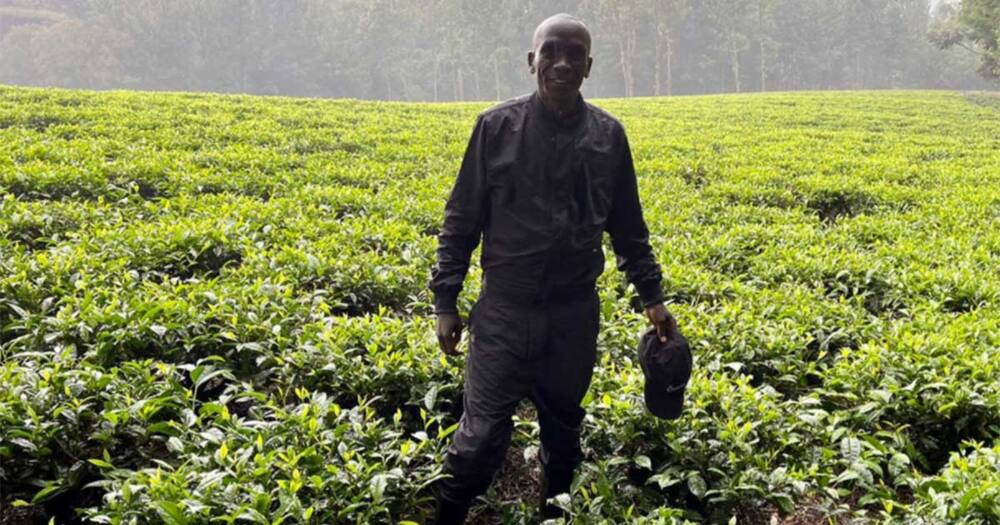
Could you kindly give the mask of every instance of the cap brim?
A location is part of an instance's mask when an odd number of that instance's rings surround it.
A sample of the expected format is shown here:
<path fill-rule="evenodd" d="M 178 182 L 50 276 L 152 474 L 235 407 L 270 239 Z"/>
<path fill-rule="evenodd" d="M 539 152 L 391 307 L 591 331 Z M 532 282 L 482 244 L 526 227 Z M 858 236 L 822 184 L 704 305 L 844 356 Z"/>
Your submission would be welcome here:
<path fill-rule="evenodd" d="M 676 419 L 680 417 L 683 406 L 685 388 L 675 392 L 667 392 L 657 391 L 653 382 L 647 380 L 644 387 L 644 395 L 647 408 L 653 415 L 663 419 Z"/>

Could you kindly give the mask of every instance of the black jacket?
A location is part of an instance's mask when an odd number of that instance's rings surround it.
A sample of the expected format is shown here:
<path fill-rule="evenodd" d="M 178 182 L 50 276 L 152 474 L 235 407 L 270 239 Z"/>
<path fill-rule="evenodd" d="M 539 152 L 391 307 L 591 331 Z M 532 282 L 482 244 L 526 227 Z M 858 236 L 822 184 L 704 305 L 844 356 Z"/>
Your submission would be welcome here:
<path fill-rule="evenodd" d="M 641 210 L 631 153 L 623 126 L 610 114 L 579 99 L 577 112 L 563 120 L 545 108 L 536 93 L 507 101 L 479 115 L 446 208 L 444 222 L 438 241 L 437 260 L 430 283 L 436 313 L 456 313 L 456 300 L 468 269 L 470 256 L 482 238 L 483 291 L 527 303 L 592 290 L 604 267 L 602 232 L 609 231 L 619 270 L 625 271 L 645 306 L 662 301 L 661 271 L 653 256 Z"/>

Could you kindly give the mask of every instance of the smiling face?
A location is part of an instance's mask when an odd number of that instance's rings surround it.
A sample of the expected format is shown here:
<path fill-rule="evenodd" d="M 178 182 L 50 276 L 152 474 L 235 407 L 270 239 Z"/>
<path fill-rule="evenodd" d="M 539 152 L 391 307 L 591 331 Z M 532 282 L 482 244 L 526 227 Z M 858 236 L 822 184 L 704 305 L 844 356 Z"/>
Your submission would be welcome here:
<path fill-rule="evenodd" d="M 557 111 L 564 111 L 574 108 L 583 80 L 589 76 L 592 60 L 589 54 L 591 41 L 589 31 L 580 21 L 567 15 L 556 15 L 543 22 L 536 30 L 533 42 L 533 49 L 528 55 L 529 70 L 536 78 L 538 94 L 546 106 Z"/>

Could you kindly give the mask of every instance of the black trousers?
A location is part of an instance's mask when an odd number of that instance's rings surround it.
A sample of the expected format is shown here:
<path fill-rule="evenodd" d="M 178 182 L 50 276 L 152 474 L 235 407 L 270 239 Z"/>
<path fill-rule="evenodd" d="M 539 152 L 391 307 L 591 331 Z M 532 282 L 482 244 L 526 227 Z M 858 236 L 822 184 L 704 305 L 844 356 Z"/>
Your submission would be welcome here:
<path fill-rule="evenodd" d="M 574 297 L 535 302 L 528 304 L 514 302 L 486 292 L 479 298 L 470 315 L 471 346 L 466 362 L 464 405 L 460 423 L 446 457 L 445 470 L 451 477 L 441 482 L 441 495 L 451 501 L 464 502 L 484 493 L 504 460 L 513 429 L 512 417 L 519 402 L 525 398 L 531 399 L 537 408 L 541 436 L 540 458 L 547 472 L 570 472 L 581 462 L 580 433 L 584 411 L 579 405 L 589 387 L 596 358 L 596 344 L 600 319 L 599 299 L 595 290 Z"/>

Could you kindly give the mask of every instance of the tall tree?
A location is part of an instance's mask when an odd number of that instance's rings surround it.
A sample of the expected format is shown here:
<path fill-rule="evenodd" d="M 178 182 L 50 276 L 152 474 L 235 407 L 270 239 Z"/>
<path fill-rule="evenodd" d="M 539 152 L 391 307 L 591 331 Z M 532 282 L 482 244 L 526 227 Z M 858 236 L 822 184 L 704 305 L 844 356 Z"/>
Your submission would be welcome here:
<path fill-rule="evenodd" d="M 766 91 L 769 65 L 769 57 L 773 50 L 775 41 L 773 11 L 776 5 L 776 0 L 754 0 L 753 10 L 754 20 L 754 32 L 758 45 L 760 84 L 760 91 Z"/>
<path fill-rule="evenodd" d="M 654 0 L 652 8 L 655 27 L 654 54 L 654 96 L 660 96 L 662 83 L 661 78 L 661 65 L 665 60 L 666 86 L 666 95 L 670 97 L 673 93 L 673 64 L 675 35 L 684 19 L 688 15 L 690 7 L 688 0 Z"/>
<path fill-rule="evenodd" d="M 753 0 L 703 0 L 709 18 L 713 23 L 712 29 L 716 37 L 717 48 L 728 56 L 732 75 L 733 90 L 737 92 L 742 91 L 741 74 L 741 59 L 740 54 L 749 47 L 748 26 L 752 17 Z"/>
<path fill-rule="evenodd" d="M 977 71 L 986 79 L 1000 80 L 1000 3 L 996 0 L 963 0 L 958 4 L 947 2 L 942 4 L 938 11 L 939 20 L 932 29 L 929 35 L 932 41 L 942 49 L 958 46 L 966 49 L 978 55 L 980 59 Z"/>
<path fill-rule="evenodd" d="M 648 6 L 645 2 L 622 0 L 596 0 L 596 12 L 609 29 L 608 34 L 612 35 L 617 45 L 618 59 L 624 86 L 624 96 L 629 97 L 634 96 L 636 87 L 635 68 L 637 49 L 637 43 L 638 20 L 642 20 L 647 13 Z"/>

